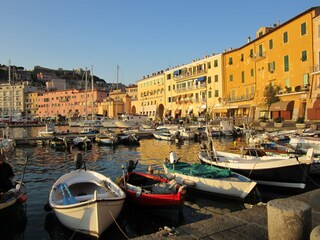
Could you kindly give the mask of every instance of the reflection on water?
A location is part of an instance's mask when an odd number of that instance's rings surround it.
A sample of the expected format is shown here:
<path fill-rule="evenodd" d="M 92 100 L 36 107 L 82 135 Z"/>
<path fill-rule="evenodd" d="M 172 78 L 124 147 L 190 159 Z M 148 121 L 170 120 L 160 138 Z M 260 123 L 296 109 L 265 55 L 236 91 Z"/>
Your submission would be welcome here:
<path fill-rule="evenodd" d="M 44 208 L 48 200 L 48 194 L 53 183 L 63 174 L 75 168 L 73 163 L 76 150 L 72 150 L 72 153 L 64 152 L 59 152 L 47 147 L 38 146 L 30 147 L 17 147 L 13 158 L 9 161 L 19 179 L 22 174 L 25 161 L 27 156 L 29 158 L 24 178 L 27 190 L 28 197 L 27 206 L 27 223 L 26 228 L 23 234 L 25 239 L 70 239 L 74 233 L 63 227 L 56 219 L 52 212 L 47 212 Z M 94 145 L 93 149 L 84 153 L 87 169 L 97 171 L 105 175 L 111 177 L 115 182 L 123 173 L 121 167 L 122 165 L 126 166 L 127 161 L 131 160 L 135 161 L 139 160 L 137 167 L 137 171 L 146 171 L 149 165 L 152 165 L 156 172 L 162 170 L 162 163 L 166 157 L 169 157 L 170 151 L 175 151 L 182 161 L 191 162 L 197 162 L 197 155 L 200 147 L 200 143 L 194 142 L 186 142 L 181 145 L 153 139 L 145 139 L 140 141 L 141 145 L 136 147 L 120 146 L 114 147 Z M 116 224 L 112 225 L 103 235 L 100 239 L 122 239 L 135 237 L 157 231 L 161 227 L 167 226 L 176 227 L 182 224 L 189 223 L 208 218 L 216 214 L 223 214 L 245 208 L 245 204 L 242 202 L 197 194 L 189 194 L 183 214 L 177 223 L 170 218 L 159 218 L 154 215 L 131 206 L 126 205 L 117 221 L 121 231 Z M 215 145 L 217 149 L 226 149 L 234 148 L 234 143 L 232 139 L 224 140 L 217 140 Z M 36 136 L 39 128 L 27 128 L 29 136 Z M 22 130 L 19 128 L 11 129 L 14 136 L 20 136 Z M 67 127 L 59 127 L 58 131 L 67 131 Z M 78 236 L 74 239 L 86 239 L 82 236 Z M 237 147 L 241 146 L 243 142 L 238 142 Z M 77 131 L 77 129 L 72 128 L 72 131 Z"/>

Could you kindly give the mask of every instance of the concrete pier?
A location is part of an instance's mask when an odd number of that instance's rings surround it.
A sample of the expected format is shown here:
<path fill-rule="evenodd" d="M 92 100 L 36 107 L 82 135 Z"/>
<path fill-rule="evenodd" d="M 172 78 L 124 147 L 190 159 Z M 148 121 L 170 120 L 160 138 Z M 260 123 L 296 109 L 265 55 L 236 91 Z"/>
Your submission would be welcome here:
<path fill-rule="evenodd" d="M 247 240 L 251 239 L 254 240 L 258 239 L 261 240 L 268 240 L 268 230 L 267 207 L 266 203 L 258 206 L 254 206 L 250 209 L 240 211 L 218 216 L 212 218 L 189 224 L 181 226 L 178 228 L 174 229 L 170 232 L 168 229 L 164 229 L 156 233 L 139 237 L 134 239 L 142 240 L 163 239 L 203 239 L 226 240 L 226 239 Z M 320 225 L 320 189 L 287 198 L 288 201 L 296 200 L 309 205 L 311 209 L 311 217 L 312 229 L 313 229 Z M 318 232 L 315 229 L 314 236 L 317 236 Z"/>

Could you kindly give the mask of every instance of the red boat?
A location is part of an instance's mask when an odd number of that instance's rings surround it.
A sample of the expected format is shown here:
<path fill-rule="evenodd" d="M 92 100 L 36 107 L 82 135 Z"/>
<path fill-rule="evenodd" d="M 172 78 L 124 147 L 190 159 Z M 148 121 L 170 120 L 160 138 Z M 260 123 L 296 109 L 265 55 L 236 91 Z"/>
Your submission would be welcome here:
<path fill-rule="evenodd" d="M 135 172 L 127 171 L 129 172 L 120 179 L 120 186 L 125 192 L 129 201 L 144 207 L 153 207 L 158 210 L 163 210 L 165 209 L 182 211 L 183 206 L 185 199 L 186 194 L 186 190 L 185 186 L 178 185 L 175 180 L 169 180 L 161 176 L 147 173 Z"/>

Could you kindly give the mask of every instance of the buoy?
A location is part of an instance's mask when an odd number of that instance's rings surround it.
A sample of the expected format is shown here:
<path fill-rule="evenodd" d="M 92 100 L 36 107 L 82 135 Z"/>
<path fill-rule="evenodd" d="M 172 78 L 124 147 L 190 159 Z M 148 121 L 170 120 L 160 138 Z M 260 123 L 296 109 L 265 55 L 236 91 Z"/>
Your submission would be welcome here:
<path fill-rule="evenodd" d="M 233 144 L 235 148 L 237 145 L 237 141 L 233 141 L 235 142 Z"/>

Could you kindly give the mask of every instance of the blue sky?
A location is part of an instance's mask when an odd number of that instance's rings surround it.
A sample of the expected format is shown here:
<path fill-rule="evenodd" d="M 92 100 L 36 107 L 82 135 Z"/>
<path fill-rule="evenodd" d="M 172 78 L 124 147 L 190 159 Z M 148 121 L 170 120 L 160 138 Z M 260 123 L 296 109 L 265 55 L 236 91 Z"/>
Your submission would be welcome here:
<path fill-rule="evenodd" d="M 266 1 L 242 0 L 163 0 L 159 1 L 151 0 L 30 0 L 14 0 L 6 1 L 2 0 L 0 6 L 1 33 L 0 38 L 0 64 L 7 64 L 10 59 L 12 65 L 22 66 L 29 70 L 36 65 L 55 69 L 60 68 L 67 69 L 93 67 L 93 73 L 108 82 L 116 82 L 116 66 L 120 65 L 119 82 L 126 84 L 135 83 L 145 75 L 184 63 L 190 63 L 193 59 L 202 57 L 208 54 L 219 53 L 228 48 L 237 48 L 245 44 L 249 35 L 253 40 L 256 30 L 262 26 L 270 26 L 278 22 L 282 23 L 292 18 L 311 7 L 320 6 L 319 0 L 270 0 Z"/>

